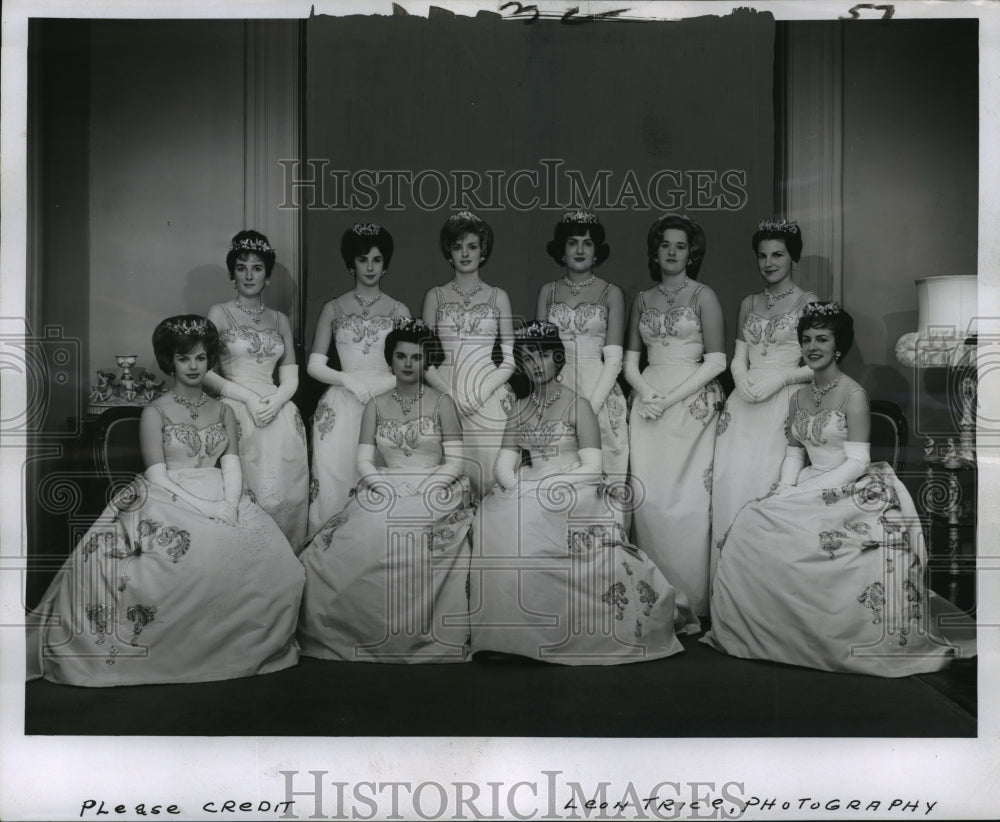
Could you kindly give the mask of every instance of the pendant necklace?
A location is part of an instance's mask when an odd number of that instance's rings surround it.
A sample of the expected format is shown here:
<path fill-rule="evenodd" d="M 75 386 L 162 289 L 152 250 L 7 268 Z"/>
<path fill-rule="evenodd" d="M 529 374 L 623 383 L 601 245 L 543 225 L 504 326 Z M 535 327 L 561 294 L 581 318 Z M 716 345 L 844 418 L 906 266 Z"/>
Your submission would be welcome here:
<path fill-rule="evenodd" d="M 686 278 L 681 285 L 671 289 L 666 289 L 661 282 L 657 287 L 657 288 L 666 299 L 667 303 L 672 306 L 674 303 L 677 296 L 682 290 L 686 288 L 690 281 L 690 279 Z"/>
<path fill-rule="evenodd" d="M 596 280 L 596 274 L 591 274 L 591 276 L 580 282 L 574 282 L 567 274 L 562 280 L 574 297 L 578 296 L 581 290 L 591 285 Z"/>
<path fill-rule="evenodd" d="M 768 309 L 773 309 L 776 303 L 788 296 L 794 291 L 796 285 L 792 284 L 786 289 L 780 292 L 773 294 L 765 288 L 764 293 Z"/>
<path fill-rule="evenodd" d="M 463 298 L 464 305 L 466 308 L 470 306 L 472 302 L 472 298 L 483 288 L 483 282 L 480 280 L 470 291 L 464 292 L 459 288 L 456 281 L 452 281 L 451 288 Z"/>
<path fill-rule="evenodd" d="M 543 401 L 539 399 L 537 395 L 533 392 L 529 395 L 531 403 L 537 407 L 537 421 L 539 425 L 546 410 L 554 403 L 561 398 L 562 391 L 561 386 L 554 396 L 547 400 Z"/>
<path fill-rule="evenodd" d="M 263 303 L 258 308 L 254 309 L 249 308 L 244 305 L 237 299 L 235 302 L 236 307 L 250 317 L 255 324 L 259 325 L 262 321 L 262 316 L 266 308 Z"/>
<path fill-rule="evenodd" d="M 411 413 L 413 405 L 423 397 L 425 388 L 421 387 L 415 395 L 411 397 L 405 397 L 399 394 L 397 390 L 393 390 L 391 396 L 400 406 L 404 417 Z"/>
<path fill-rule="evenodd" d="M 382 297 L 382 292 L 379 292 L 375 297 L 368 300 L 364 298 L 355 290 L 352 294 L 361 307 L 362 311 L 361 313 L 363 318 L 367 318 L 369 316 L 370 310 Z"/>
<path fill-rule="evenodd" d="M 199 413 L 199 409 L 206 404 L 208 398 L 204 391 L 202 391 L 198 400 L 189 400 L 172 392 L 173 399 L 181 405 L 187 408 L 192 420 L 197 420 Z"/>
<path fill-rule="evenodd" d="M 824 397 L 839 384 L 839 378 L 833 380 L 825 386 L 821 387 L 818 386 L 814 378 L 811 382 L 811 390 L 815 406 L 819 407 Z"/>

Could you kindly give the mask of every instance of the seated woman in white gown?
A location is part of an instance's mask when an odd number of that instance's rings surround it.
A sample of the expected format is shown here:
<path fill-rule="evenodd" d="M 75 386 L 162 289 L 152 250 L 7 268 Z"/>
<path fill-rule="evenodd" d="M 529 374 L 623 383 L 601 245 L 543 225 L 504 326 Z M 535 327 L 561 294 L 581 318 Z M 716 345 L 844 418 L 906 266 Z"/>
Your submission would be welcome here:
<path fill-rule="evenodd" d="M 589 403 L 556 379 L 566 356 L 556 325 L 536 320 L 519 331 L 515 343 L 515 392 L 521 395 L 510 416 L 495 469 L 495 489 L 484 498 L 474 525 L 470 605 L 473 650 L 507 653 L 563 664 L 614 664 L 665 657 L 683 650 L 674 629 L 697 633 L 700 624 L 652 562 L 626 539 L 620 515 L 608 501 L 603 482 L 599 423 Z M 523 448 L 530 454 L 531 463 L 518 465 Z"/>
<path fill-rule="evenodd" d="M 400 320 L 385 339 L 384 354 L 397 386 L 369 400 L 363 412 L 357 462 L 359 485 L 347 505 L 319 529 L 301 555 L 307 578 L 299 632 L 303 655 L 337 660 L 402 663 L 461 662 L 468 658 L 468 574 L 470 554 L 468 535 L 471 519 L 468 479 L 461 473 L 461 443 L 456 410 L 450 398 L 422 382 L 427 367 L 440 364 L 443 354 L 439 338 L 420 320 Z M 376 449 L 387 467 L 375 469 Z"/>
<path fill-rule="evenodd" d="M 768 495 L 743 506 L 723 542 L 711 597 L 712 630 L 701 640 L 733 656 L 776 661 L 834 671 L 893 677 L 940 670 L 954 657 L 974 655 L 974 645 L 968 641 L 956 644 L 943 637 L 936 623 L 939 614 L 955 609 L 925 588 L 926 552 L 919 518 L 907 490 L 886 463 L 869 464 L 870 409 L 865 390 L 841 372 L 838 363 L 853 342 L 853 320 L 837 303 L 810 303 L 797 324 L 802 353 L 814 376 L 812 382 L 790 398 L 787 446 L 778 482 Z"/>
<path fill-rule="evenodd" d="M 83 687 L 220 680 L 280 670 L 297 663 L 298 651 L 294 636 L 305 575 L 287 540 L 272 518 L 244 492 L 233 410 L 203 392 L 205 374 L 218 358 L 218 331 L 210 321 L 194 314 L 161 321 L 152 335 L 157 362 L 175 381 L 173 392 L 158 399 L 143 411 L 139 433 L 146 471 L 115 497 L 73 552 L 28 620 L 28 675 Z"/>

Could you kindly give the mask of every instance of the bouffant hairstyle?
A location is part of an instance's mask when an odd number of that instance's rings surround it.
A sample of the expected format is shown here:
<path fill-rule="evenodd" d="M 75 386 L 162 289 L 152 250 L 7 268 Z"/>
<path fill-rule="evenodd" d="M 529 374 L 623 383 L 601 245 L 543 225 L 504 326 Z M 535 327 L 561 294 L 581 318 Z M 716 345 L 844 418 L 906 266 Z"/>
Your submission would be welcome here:
<path fill-rule="evenodd" d="M 510 380 L 511 387 L 519 398 L 527 396 L 532 391 L 532 382 L 527 373 L 524 362 L 526 353 L 530 351 L 538 353 L 551 352 L 557 367 L 561 370 L 566 360 L 565 346 L 559 335 L 558 329 L 552 322 L 533 320 L 526 324 L 516 331 L 513 352 L 515 364 L 515 371 Z"/>
<path fill-rule="evenodd" d="M 218 363 L 219 343 L 219 335 L 216 326 L 208 319 L 199 315 L 188 314 L 170 317 L 160 322 L 153 331 L 152 340 L 155 356 L 160 369 L 171 376 L 174 372 L 173 358 L 177 354 L 187 354 L 199 343 L 203 343 L 208 357 L 208 368 L 212 368 Z"/>
<path fill-rule="evenodd" d="M 391 367 L 393 355 L 398 344 L 402 342 L 412 343 L 419 346 L 423 354 L 423 366 L 424 370 L 432 366 L 437 367 L 444 363 L 445 355 L 443 347 L 439 337 L 429 326 L 419 319 L 404 319 L 396 322 L 393 328 L 385 338 L 384 353 L 386 363 Z"/>
<path fill-rule="evenodd" d="M 348 270 L 353 271 L 355 258 L 369 253 L 371 249 L 377 247 L 384 260 L 384 270 L 388 269 L 393 255 L 394 245 L 391 234 L 382 226 L 372 223 L 361 224 L 359 223 L 346 230 L 342 236 L 340 246 L 340 252 Z"/>
<path fill-rule="evenodd" d="M 445 260 L 451 260 L 451 246 L 466 234 L 473 234 L 479 239 L 481 250 L 481 260 L 480 265 L 485 265 L 492 252 L 494 237 L 493 231 L 489 224 L 470 211 L 461 211 L 449 217 L 440 230 L 439 239 L 439 246 Z"/>
<path fill-rule="evenodd" d="M 647 252 L 649 273 L 652 279 L 657 282 L 661 281 L 662 275 L 657 257 L 660 245 L 667 230 L 676 229 L 683 231 L 687 238 L 689 249 L 688 265 L 686 271 L 688 278 L 696 279 L 706 252 L 706 240 L 704 232 L 698 223 L 685 215 L 677 214 L 665 214 L 653 223 L 647 235 Z"/>
<path fill-rule="evenodd" d="M 778 240 L 783 242 L 794 263 L 798 263 L 801 257 L 803 245 L 801 230 L 795 221 L 771 219 L 765 219 L 759 223 L 757 229 L 752 238 L 752 245 L 755 255 L 759 250 L 760 243 L 765 240 Z"/>
<path fill-rule="evenodd" d="M 231 246 L 226 258 L 226 264 L 231 279 L 235 279 L 235 267 L 237 260 L 246 260 L 251 255 L 257 255 L 264 263 L 266 277 L 270 278 L 276 259 L 276 252 L 271 246 L 266 236 L 254 230 L 244 230 L 235 235 L 231 242 Z"/>
<path fill-rule="evenodd" d="M 800 346 L 804 332 L 809 329 L 829 329 L 833 334 L 837 351 L 844 357 L 850 350 L 853 344 L 854 337 L 853 318 L 836 302 L 810 302 L 804 308 L 798 323 L 797 331 Z"/>
<path fill-rule="evenodd" d="M 558 264 L 562 265 L 565 261 L 565 248 L 569 237 L 589 235 L 595 246 L 595 265 L 600 265 L 610 257 L 610 247 L 606 242 L 606 232 L 603 226 L 592 212 L 580 210 L 573 212 L 569 212 L 555 225 L 553 239 L 548 242 L 546 248 L 548 255 Z"/>

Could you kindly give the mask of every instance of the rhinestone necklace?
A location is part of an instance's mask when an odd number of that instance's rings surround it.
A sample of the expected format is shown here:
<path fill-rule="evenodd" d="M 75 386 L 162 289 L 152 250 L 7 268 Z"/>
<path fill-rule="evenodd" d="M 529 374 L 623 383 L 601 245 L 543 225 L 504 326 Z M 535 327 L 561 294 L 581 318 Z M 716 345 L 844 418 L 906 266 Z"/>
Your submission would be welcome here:
<path fill-rule="evenodd" d="M 570 279 L 568 274 L 561 280 L 569 289 L 574 297 L 578 296 L 581 290 L 591 285 L 596 280 L 596 274 L 593 274 L 584 280 L 577 283 Z"/>
<path fill-rule="evenodd" d="M 413 397 L 406 397 L 402 396 L 394 389 L 391 395 L 392 397 L 400 406 L 404 417 L 411 413 L 413 405 L 423 397 L 425 388 L 421 387 Z"/>
<path fill-rule="evenodd" d="M 362 311 L 362 317 L 366 318 L 369 316 L 370 310 L 381 298 L 384 295 L 380 291 L 375 297 L 368 300 L 364 299 L 356 290 L 352 294 L 361 307 Z"/>
<path fill-rule="evenodd" d="M 458 287 L 457 282 L 452 281 L 451 288 L 462 297 L 465 307 L 469 307 L 472 303 L 472 299 L 483 287 L 483 282 L 480 280 L 470 291 L 464 292 Z"/>
<path fill-rule="evenodd" d="M 537 422 L 540 423 L 545 412 L 550 406 L 561 398 L 562 391 L 561 386 L 554 396 L 549 399 L 544 401 L 540 400 L 534 392 L 529 395 L 529 399 L 537 409 Z"/>
<path fill-rule="evenodd" d="M 661 282 L 657 287 L 657 288 L 664 296 L 669 305 L 673 305 L 677 296 L 682 290 L 686 288 L 690 281 L 690 279 L 686 278 L 681 285 L 671 289 L 666 289 Z"/>
<path fill-rule="evenodd" d="M 250 317 L 254 323 L 259 325 L 262 321 L 262 316 L 267 307 L 262 303 L 257 309 L 252 309 L 245 306 L 237 299 L 235 302 L 236 307 Z"/>
<path fill-rule="evenodd" d="M 763 293 L 765 297 L 768 309 L 773 309 L 776 303 L 788 296 L 793 292 L 795 288 L 794 283 L 786 289 L 780 292 L 773 294 L 765 288 Z"/>
<path fill-rule="evenodd" d="M 181 405 L 187 408 L 192 420 L 197 420 L 199 413 L 199 409 L 206 404 L 208 398 L 204 391 L 202 391 L 198 400 L 189 400 L 172 392 L 173 399 Z"/>
<path fill-rule="evenodd" d="M 839 384 L 839 378 L 835 379 L 823 387 L 818 386 L 814 378 L 811 382 L 811 390 L 815 406 L 819 406 L 825 396 Z"/>

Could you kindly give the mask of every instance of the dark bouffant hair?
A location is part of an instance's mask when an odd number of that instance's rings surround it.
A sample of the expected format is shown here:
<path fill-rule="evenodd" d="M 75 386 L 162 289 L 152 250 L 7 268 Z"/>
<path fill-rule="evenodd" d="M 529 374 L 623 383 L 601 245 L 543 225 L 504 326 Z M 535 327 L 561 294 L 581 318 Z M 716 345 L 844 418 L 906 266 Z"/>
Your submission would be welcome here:
<path fill-rule="evenodd" d="M 174 371 L 173 357 L 177 354 L 187 354 L 199 343 L 203 343 L 208 357 L 208 368 L 212 368 L 218 363 L 219 343 L 219 335 L 216 326 L 208 319 L 199 315 L 188 314 L 170 317 L 160 322 L 153 331 L 152 340 L 155 357 L 160 368 L 164 373 L 172 375 Z"/>
<path fill-rule="evenodd" d="M 372 223 L 357 224 L 346 230 L 342 236 L 340 246 L 340 252 L 348 270 L 353 270 L 355 258 L 369 253 L 371 249 L 377 247 L 384 260 L 384 270 L 388 270 L 393 255 L 394 245 L 391 234 L 382 226 Z"/>
<path fill-rule="evenodd" d="M 677 214 L 666 214 L 655 221 L 650 228 L 647 237 L 647 248 L 648 266 L 651 278 L 658 283 L 662 276 L 657 258 L 659 247 L 667 230 L 676 229 L 683 231 L 687 237 L 689 249 L 688 265 L 686 271 L 688 278 L 696 279 L 706 252 L 706 240 L 704 232 L 698 223 L 685 215 Z"/>
<path fill-rule="evenodd" d="M 384 351 L 385 360 L 391 369 L 392 358 L 398 343 L 405 342 L 416 344 L 421 348 L 423 355 L 423 369 L 440 366 L 444 362 L 445 356 L 443 347 L 439 337 L 433 330 L 420 319 L 404 319 L 396 322 L 393 328 L 385 338 Z"/>
<path fill-rule="evenodd" d="M 548 242 L 546 248 L 548 254 L 556 263 L 562 265 L 564 261 L 566 243 L 570 237 L 589 235 L 595 246 L 595 265 L 600 265 L 610 257 L 610 247 L 606 242 L 606 232 L 604 227 L 591 212 L 578 211 L 568 213 L 555 225 L 553 239 Z"/>
<path fill-rule="evenodd" d="M 451 259 L 451 248 L 453 244 L 466 234 L 472 234 L 478 237 L 481 248 L 481 265 L 485 265 L 492 252 L 494 239 L 493 231 L 489 224 L 470 212 L 462 211 L 448 218 L 442 227 L 439 236 L 439 247 L 446 261 Z"/>
<path fill-rule="evenodd" d="M 798 323 L 797 330 L 798 339 L 801 346 L 803 333 L 807 330 L 819 328 L 832 330 L 835 340 L 836 350 L 844 357 L 850 350 L 853 344 L 854 336 L 853 319 L 837 302 L 810 302 L 805 307 Z"/>
<path fill-rule="evenodd" d="M 532 320 L 516 331 L 513 349 L 515 364 L 515 371 L 509 382 L 516 395 L 521 399 L 531 393 L 532 382 L 524 367 L 524 358 L 527 351 L 535 351 L 540 353 L 548 351 L 552 353 L 553 360 L 561 371 L 566 359 L 565 347 L 559 335 L 558 328 L 552 323 L 546 321 Z"/>
<path fill-rule="evenodd" d="M 801 230 L 795 221 L 767 219 L 760 222 L 752 238 L 752 245 L 754 252 L 758 253 L 760 243 L 765 240 L 778 240 L 783 242 L 794 263 L 798 263 L 801 257 L 803 245 Z"/>
<path fill-rule="evenodd" d="M 257 255 L 264 263 L 266 277 L 270 278 L 276 259 L 276 254 L 265 235 L 254 230 L 244 230 L 235 235 L 231 242 L 231 246 L 226 258 L 226 264 L 231 279 L 235 279 L 235 267 L 237 260 L 247 260 L 251 254 Z"/>

